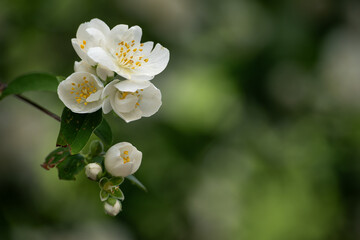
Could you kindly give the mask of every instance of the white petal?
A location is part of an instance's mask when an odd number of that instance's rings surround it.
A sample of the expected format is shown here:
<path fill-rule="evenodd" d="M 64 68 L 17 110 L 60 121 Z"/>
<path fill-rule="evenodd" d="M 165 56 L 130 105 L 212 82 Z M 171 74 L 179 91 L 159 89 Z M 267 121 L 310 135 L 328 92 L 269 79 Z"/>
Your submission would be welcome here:
<path fill-rule="evenodd" d="M 92 102 L 97 101 L 101 99 L 101 95 L 102 93 L 101 91 L 97 91 L 97 92 L 91 94 L 86 100 L 88 102 Z"/>
<path fill-rule="evenodd" d="M 118 43 L 121 43 L 119 42 L 123 41 L 124 35 L 127 31 L 128 29 L 128 25 L 120 24 L 111 29 L 111 30 L 107 37 L 107 41 L 109 42 L 111 48 L 116 48 Z"/>
<path fill-rule="evenodd" d="M 132 121 L 134 121 L 140 119 L 142 117 L 142 113 L 140 109 L 139 108 L 135 108 L 133 111 L 126 113 L 117 113 L 120 117 L 128 123 Z"/>
<path fill-rule="evenodd" d="M 140 43 L 142 34 L 142 29 L 138 26 L 131 26 L 133 27 L 129 28 L 128 33 L 135 42 L 136 43 Z"/>
<path fill-rule="evenodd" d="M 128 78 L 128 79 L 139 82 L 145 81 L 149 81 L 153 79 L 154 77 L 154 75 L 148 75 L 138 74 L 135 72 L 131 74 L 130 75 Z"/>
<path fill-rule="evenodd" d="M 141 163 L 141 161 L 142 153 L 129 143 L 125 142 L 124 142 L 113 145 L 110 149 L 109 149 L 105 155 L 105 158 L 104 162 L 106 170 L 112 175 L 115 176 L 120 176 L 125 177 L 131 174 L 136 167 L 136 171 L 139 166 L 138 167 L 138 163 L 139 159 Z M 125 164 L 121 155 L 124 151 L 128 151 L 129 152 L 130 162 L 126 163 Z"/>
<path fill-rule="evenodd" d="M 96 73 L 100 78 L 101 79 L 105 81 L 108 77 L 112 77 L 114 76 L 114 72 L 108 69 L 104 66 L 103 66 L 100 64 L 99 64 L 96 69 Z"/>
<path fill-rule="evenodd" d="M 82 48 L 81 50 L 80 44 L 79 44 L 77 39 L 73 38 L 74 39 L 71 39 L 72 44 L 74 49 L 78 55 L 81 59 L 87 62 L 91 65 L 95 65 L 96 64 L 86 53 Z"/>
<path fill-rule="evenodd" d="M 59 84 L 58 89 L 58 94 L 60 99 L 64 104 L 68 108 L 72 111 L 76 113 L 89 113 L 94 112 L 101 108 L 102 104 L 101 98 L 97 101 L 91 102 L 85 105 L 85 99 L 82 103 L 78 103 L 75 98 L 80 96 L 75 92 L 81 92 L 79 87 L 84 82 L 83 78 L 86 77 L 90 83 L 91 80 L 97 88 L 101 95 L 103 89 L 103 85 L 97 77 L 89 73 L 83 72 L 76 72 L 71 75 L 66 79 Z M 91 93 L 89 97 L 92 95 Z"/>
<path fill-rule="evenodd" d="M 79 62 L 75 61 L 74 67 L 74 71 L 77 72 L 87 72 L 95 75 L 96 73 L 94 68 L 89 64 L 85 61 L 81 61 Z"/>
<path fill-rule="evenodd" d="M 76 36 L 76 37 L 81 44 L 85 39 L 86 43 L 85 45 L 84 43 L 85 49 L 87 49 L 91 47 L 100 46 L 100 43 L 105 41 L 105 37 L 110 31 L 109 27 L 103 22 L 101 20 L 97 19 L 93 19 L 89 22 L 86 22 L 80 25 L 77 31 Z"/>
<path fill-rule="evenodd" d="M 141 164 L 142 158 L 142 152 L 139 151 L 135 148 L 132 153 L 129 157 L 133 160 L 133 167 L 131 173 L 132 174 L 134 174 L 139 168 Z"/>
<path fill-rule="evenodd" d="M 113 86 L 116 88 L 120 91 L 127 92 L 134 92 L 139 89 L 143 89 L 149 87 L 151 83 L 148 81 L 139 82 L 128 80 L 123 80 L 125 81 L 121 81 L 115 85 Z"/>
<path fill-rule="evenodd" d="M 123 97 L 123 93 L 122 93 L 118 91 L 117 92 L 114 97 L 111 97 L 110 100 L 113 110 L 118 114 L 126 113 L 131 111 L 136 108 L 135 107 L 138 100 L 139 99 L 135 96 L 131 94 L 129 94 L 125 97 Z"/>
<path fill-rule="evenodd" d="M 147 117 L 151 116 L 152 115 L 157 112 L 162 104 L 161 99 L 161 94 L 160 90 L 156 88 L 152 83 L 148 88 L 144 89 L 142 93 L 142 97 L 140 101 L 139 102 L 139 107 L 142 112 L 142 116 Z"/>
<path fill-rule="evenodd" d="M 108 114 L 112 109 L 111 102 L 110 104 L 110 100 L 111 99 L 107 98 L 103 100 L 103 103 L 102 107 L 104 114 Z"/>
<path fill-rule="evenodd" d="M 143 47 L 140 47 L 144 50 L 141 53 L 146 56 L 149 54 L 150 54 L 151 50 L 153 49 L 154 43 L 155 42 L 149 41 L 144 43 L 143 42 Z"/>
<path fill-rule="evenodd" d="M 105 35 L 109 33 L 110 31 L 110 29 L 107 24 L 102 21 L 102 20 L 95 18 L 90 21 L 90 26 L 99 30 Z"/>
<path fill-rule="evenodd" d="M 88 52 L 88 56 L 94 61 L 102 65 L 112 71 L 113 71 L 117 72 L 119 69 L 117 65 L 115 65 L 115 61 L 116 61 L 110 54 L 103 49 L 99 47 L 93 47 L 95 48 L 90 48 Z"/>
<path fill-rule="evenodd" d="M 156 75 L 163 71 L 166 67 L 169 61 L 170 54 L 168 49 L 164 47 L 157 43 L 153 51 L 146 57 L 150 60 L 147 63 L 136 69 L 136 73 L 140 75 L 140 74 L 147 75 Z"/>
<path fill-rule="evenodd" d="M 102 107 L 104 114 L 105 114 L 109 113 L 112 109 L 111 102 L 110 103 L 110 98 L 114 97 L 116 93 L 117 90 L 116 89 L 114 86 L 115 84 L 119 82 L 119 80 L 115 79 L 117 80 L 114 80 L 105 86 L 104 90 L 103 90 L 101 98 L 103 99 L 103 103 Z"/>

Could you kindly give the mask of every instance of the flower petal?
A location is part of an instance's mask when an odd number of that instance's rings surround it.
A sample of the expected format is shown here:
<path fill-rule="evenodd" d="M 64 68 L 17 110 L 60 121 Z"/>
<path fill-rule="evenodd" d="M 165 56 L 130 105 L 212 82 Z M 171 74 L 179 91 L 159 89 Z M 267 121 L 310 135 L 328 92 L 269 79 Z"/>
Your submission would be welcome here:
<path fill-rule="evenodd" d="M 119 113 L 115 111 L 120 117 L 128 123 L 132 121 L 134 121 L 140 119 L 142 117 L 142 113 L 140 109 L 139 108 L 135 108 L 133 111 L 125 113 Z"/>
<path fill-rule="evenodd" d="M 98 64 L 98 66 L 96 68 L 96 73 L 100 78 L 101 79 L 105 81 L 108 77 L 112 77 L 114 76 L 114 72 L 108 69 L 104 66 L 100 64 Z"/>
<path fill-rule="evenodd" d="M 94 68 L 89 64 L 85 61 L 81 61 L 79 62 L 75 61 L 74 66 L 74 71 L 77 72 L 86 72 L 96 75 L 96 72 Z"/>
<path fill-rule="evenodd" d="M 114 85 L 114 87 L 118 89 L 119 91 L 128 92 L 134 92 L 139 89 L 143 89 L 149 87 L 151 83 L 149 81 L 139 82 L 128 80 L 123 80 L 125 81 L 120 81 L 120 82 Z"/>
<path fill-rule="evenodd" d="M 115 72 L 119 71 L 118 65 L 117 67 L 114 62 L 115 60 L 111 55 L 102 48 L 100 47 L 93 47 L 95 48 L 90 48 L 88 52 L 88 56 L 94 61 L 102 65 L 112 71 L 116 71 Z"/>
<path fill-rule="evenodd" d="M 142 116 L 147 117 L 151 116 L 152 115 L 157 112 L 162 104 L 161 99 L 161 94 L 160 90 L 156 88 L 152 83 L 151 85 L 142 92 L 142 97 L 139 102 L 139 107 L 142 112 Z"/>
<path fill-rule="evenodd" d="M 156 75 L 163 71 L 166 67 L 169 61 L 170 54 L 168 49 L 164 47 L 157 43 L 154 49 L 151 53 L 151 54 L 147 56 L 148 60 L 148 62 L 147 63 L 142 65 L 142 67 L 136 69 L 136 74 L 143 75 Z"/>
<path fill-rule="evenodd" d="M 87 87 L 84 78 L 88 83 L 92 83 L 94 87 L 96 87 L 98 92 L 102 93 L 103 89 L 103 84 L 98 80 L 96 76 L 86 72 L 76 72 L 71 74 L 68 78 L 61 82 L 58 87 L 58 95 L 60 99 L 64 104 L 67 107 L 72 111 L 76 113 L 89 113 L 94 112 L 101 108 L 102 102 L 99 97 L 98 101 L 88 102 L 86 98 L 90 98 L 93 93 L 83 96 L 83 88 Z M 91 86 L 88 86 L 91 92 L 93 90 Z"/>
<path fill-rule="evenodd" d="M 109 113 L 112 109 L 111 103 L 109 99 L 116 96 L 114 96 L 117 90 L 113 86 L 120 81 L 116 79 L 117 80 L 114 80 L 105 86 L 104 90 L 103 90 L 101 98 L 103 99 L 103 103 L 102 107 L 104 114 L 105 114 Z"/>
<path fill-rule="evenodd" d="M 139 151 L 135 148 L 132 152 L 130 156 L 129 156 L 131 160 L 132 158 L 133 163 L 133 167 L 131 173 L 132 174 L 136 172 L 139 168 L 141 164 L 142 160 L 142 152 Z"/>
<path fill-rule="evenodd" d="M 71 39 L 72 44 L 74 49 L 78 55 L 81 59 L 87 62 L 91 65 L 95 65 L 97 63 L 91 59 L 86 53 L 86 52 L 81 49 L 80 44 L 79 44 L 77 39 L 73 38 L 74 39 Z"/>
<path fill-rule="evenodd" d="M 125 95 L 128 93 L 124 93 L 117 91 L 116 95 L 115 96 L 110 98 L 110 102 L 113 109 L 117 114 L 120 113 L 127 113 L 135 109 L 136 104 L 138 101 L 138 97 L 131 94 Z"/>

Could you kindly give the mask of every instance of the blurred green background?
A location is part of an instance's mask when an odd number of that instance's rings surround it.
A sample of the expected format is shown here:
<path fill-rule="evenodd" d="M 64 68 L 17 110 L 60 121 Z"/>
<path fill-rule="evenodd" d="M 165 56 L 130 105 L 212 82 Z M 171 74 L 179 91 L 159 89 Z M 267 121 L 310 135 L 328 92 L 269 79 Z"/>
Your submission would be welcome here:
<path fill-rule="evenodd" d="M 356 0 L 196 0 L 110 0 L 106 1 L 66 0 L 0 0 L 0 81 L 7 82 L 22 74 L 32 72 L 47 72 L 67 76 L 73 72 L 73 64 L 78 58 L 70 43 L 81 23 L 96 17 L 102 19 L 111 27 L 117 24 L 140 25 L 143 29 L 143 41 L 159 42 L 170 50 L 171 55 L 168 67 L 152 81 L 163 93 L 163 106 L 157 114 L 128 124 L 111 114 L 106 116 L 115 133 L 115 142 L 129 141 L 143 152 L 143 163 L 136 175 L 148 188 L 149 192 L 145 193 L 125 181 L 122 187 L 126 198 L 123 204 L 123 212 L 114 218 L 105 215 L 99 197 L 99 189 L 96 183 L 87 180 L 82 172 L 75 182 L 58 180 L 56 170 L 46 171 L 39 166 L 54 147 L 60 124 L 39 111 L 11 96 L 0 102 L 0 239 L 52 240 L 75 239 L 131 239 L 281 240 L 345 240 L 360 239 L 360 2 Z M 54 93 L 27 93 L 27 97 L 60 115 L 63 105 Z"/>

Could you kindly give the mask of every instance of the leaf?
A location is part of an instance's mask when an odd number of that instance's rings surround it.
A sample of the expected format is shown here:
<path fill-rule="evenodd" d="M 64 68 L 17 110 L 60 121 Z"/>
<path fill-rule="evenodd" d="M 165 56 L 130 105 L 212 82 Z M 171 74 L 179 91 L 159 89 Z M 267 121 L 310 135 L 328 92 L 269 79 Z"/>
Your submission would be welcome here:
<path fill-rule="evenodd" d="M 40 166 L 47 170 L 49 170 L 54 167 L 58 164 L 62 162 L 66 157 L 70 155 L 69 149 L 67 148 L 60 147 L 51 152 L 46 158 L 44 163 Z"/>
<path fill-rule="evenodd" d="M 112 191 L 109 192 L 111 196 L 115 198 L 120 200 L 124 200 L 124 196 L 121 190 L 117 187 L 115 188 L 113 188 Z"/>
<path fill-rule="evenodd" d="M 101 201 L 106 201 L 108 199 L 109 195 L 110 194 L 106 191 L 102 189 L 101 189 L 100 193 L 100 197 Z"/>
<path fill-rule="evenodd" d="M 67 78 L 63 76 L 56 76 L 56 78 L 58 82 L 59 83 L 65 80 Z"/>
<path fill-rule="evenodd" d="M 87 161 L 90 163 L 97 163 L 101 165 L 103 162 L 104 161 L 104 157 L 102 156 L 96 156 Z"/>
<path fill-rule="evenodd" d="M 122 177 L 113 177 L 109 180 L 113 186 L 117 186 L 121 184 L 123 182 L 124 178 Z"/>
<path fill-rule="evenodd" d="M 99 184 L 99 186 L 102 190 L 105 186 L 105 184 L 109 182 L 108 178 L 104 177 L 100 179 Z"/>
<path fill-rule="evenodd" d="M 75 175 L 82 171 L 85 166 L 84 158 L 81 154 L 77 154 L 75 155 L 71 155 L 65 158 L 62 162 L 57 165 L 59 178 L 65 180 L 75 180 Z"/>
<path fill-rule="evenodd" d="M 47 91 L 56 92 L 59 83 L 56 77 L 50 74 L 44 73 L 32 73 L 34 74 L 29 74 L 18 77 L 9 83 L 0 96 L 0 100 L 11 94 L 19 94 L 30 91 Z"/>
<path fill-rule="evenodd" d="M 138 187 L 144 191 L 147 192 L 147 190 L 145 186 L 134 176 L 132 175 L 130 175 L 126 177 L 129 181 L 130 179 L 130 182 Z"/>
<path fill-rule="evenodd" d="M 96 128 L 94 132 L 103 142 L 106 147 L 106 149 L 110 147 L 112 143 L 112 132 L 110 127 L 106 120 L 105 121 L 104 117 L 100 125 Z"/>
<path fill-rule="evenodd" d="M 57 141 L 56 146 L 70 146 L 71 152 L 73 154 L 79 153 L 83 148 L 85 146 L 94 130 L 98 127 L 102 120 L 102 111 L 101 109 L 96 112 L 87 114 L 81 114 L 73 113 L 72 111 L 65 107 L 62 114 L 61 119 L 61 123 L 60 130 Z"/>

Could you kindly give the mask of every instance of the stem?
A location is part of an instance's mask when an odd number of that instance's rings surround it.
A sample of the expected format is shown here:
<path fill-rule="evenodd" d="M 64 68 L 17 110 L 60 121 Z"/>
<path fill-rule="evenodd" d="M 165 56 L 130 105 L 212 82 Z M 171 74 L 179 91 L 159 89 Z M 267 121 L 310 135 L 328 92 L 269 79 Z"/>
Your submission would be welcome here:
<path fill-rule="evenodd" d="M 51 117 L 56 120 L 60 122 L 61 122 L 61 118 L 57 115 L 48 110 L 32 101 L 25 97 L 18 94 L 15 94 L 16 97 L 20 99 L 34 107 Z M 0 82 L 0 95 L 6 89 L 7 85 L 7 84 Z"/>
<path fill-rule="evenodd" d="M 55 114 L 41 106 L 32 101 L 25 97 L 18 94 L 15 95 L 15 96 L 20 99 L 34 107 L 51 117 L 56 120 L 60 122 L 61 120 L 59 116 Z"/>

